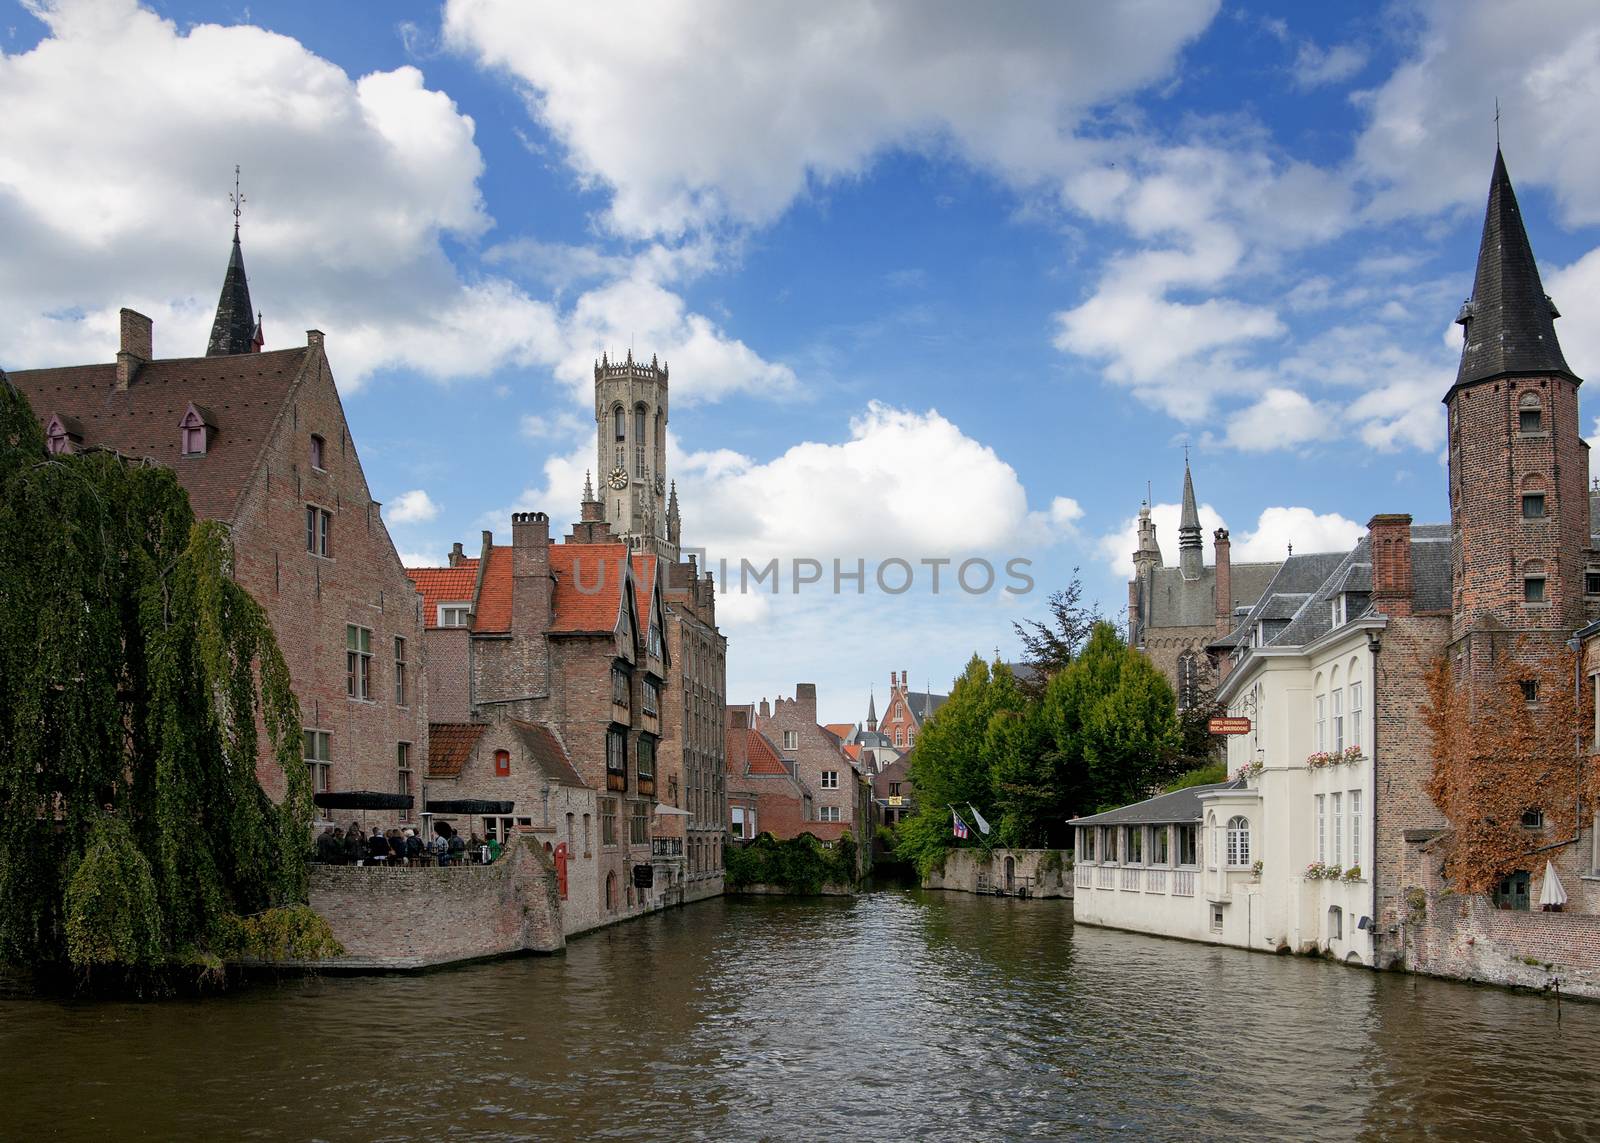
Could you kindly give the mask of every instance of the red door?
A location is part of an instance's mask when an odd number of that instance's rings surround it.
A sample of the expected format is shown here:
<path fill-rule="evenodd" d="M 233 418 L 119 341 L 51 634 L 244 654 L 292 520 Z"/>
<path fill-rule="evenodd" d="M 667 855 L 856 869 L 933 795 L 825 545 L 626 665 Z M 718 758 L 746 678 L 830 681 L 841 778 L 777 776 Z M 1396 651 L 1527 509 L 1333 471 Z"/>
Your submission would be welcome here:
<path fill-rule="evenodd" d="M 568 896 L 568 851 L 566 843 L 562 842 L 555 847 L 554 857 L 560 899 L 566 900 Z"/>

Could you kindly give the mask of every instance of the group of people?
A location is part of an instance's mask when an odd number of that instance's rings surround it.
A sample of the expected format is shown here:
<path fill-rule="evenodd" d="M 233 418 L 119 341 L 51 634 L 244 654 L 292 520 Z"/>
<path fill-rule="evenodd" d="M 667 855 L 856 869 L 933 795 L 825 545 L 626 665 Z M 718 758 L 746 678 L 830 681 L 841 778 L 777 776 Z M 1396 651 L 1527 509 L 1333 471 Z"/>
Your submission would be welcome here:
<path fill-rule="evenodd" d="M 315 854 L 318 861 L 326 864 L 418 866 L 462 864 L 470 848 L 475 851 L 481 844 L 475 836 L 470 847 L 458 832 L 437 835 L 427 842 L 412 828 L 384 830 L 376 827 L 368 834 L 358 822 L 352 821 L 346 830 L 329 825 L 316 837 Z"/>

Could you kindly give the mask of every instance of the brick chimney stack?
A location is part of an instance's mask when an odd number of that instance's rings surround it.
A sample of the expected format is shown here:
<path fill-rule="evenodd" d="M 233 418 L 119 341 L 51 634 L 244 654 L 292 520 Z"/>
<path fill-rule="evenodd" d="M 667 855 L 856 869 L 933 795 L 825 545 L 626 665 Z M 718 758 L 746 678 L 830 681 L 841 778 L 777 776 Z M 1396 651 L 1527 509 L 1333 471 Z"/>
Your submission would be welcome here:
<path fill-rule="evenodd" d="M 512 607 L 514 632 L 543 635 L 549 624 L 551 601 L 551 583 L 549 565 L 549 518 L 543 512 L 519 512 L 512 515 L 512 578 L 513 590 Z M 598 572 L 591 570 L 586 575 L 592 579 Z"/>
<path fill-rule="evenodd" d="M 1216 632 L 1218 636 L 1228 635 L 1232 628 L 1231 561 L 1231 542 L 1227 528 L 1217 528 L 1214 533 L 1215 571 L 1215 608 Z"/>
<path fill-rule="evenodd" d="M 797 683 L 796 688 L 796 702 L 804 716 L 812 722 L 816 722 L 817 702 L 817 692 L 815 683 Z"/>
<path fill-rule="evenodd" d="M 153 323 L 151 318 L 127 308 L 121 308 L 120 313 L 120 333 L 119 350 L 116 356 L 116 389 L 120 391 L 127 389 L 142 365 L 153 359 Z"/>
<path fill-rule="evenodd" d="M 1380 514 L 1372 517 L 1368 524 L 1373 570 L 1373 601 L 1378 610 L 1391 617 L 1404 617 L 1412 614 L 1414 593 L 1410 535 L 1412 518 L 1410 514 Z"/>
<path fill-rule="evenodd" d="M 464 553 L 462 543 L 458 541 L 453 544 L 448 559 L 448 566 L 452 568 L 460 566 L 464 559 Z"/>

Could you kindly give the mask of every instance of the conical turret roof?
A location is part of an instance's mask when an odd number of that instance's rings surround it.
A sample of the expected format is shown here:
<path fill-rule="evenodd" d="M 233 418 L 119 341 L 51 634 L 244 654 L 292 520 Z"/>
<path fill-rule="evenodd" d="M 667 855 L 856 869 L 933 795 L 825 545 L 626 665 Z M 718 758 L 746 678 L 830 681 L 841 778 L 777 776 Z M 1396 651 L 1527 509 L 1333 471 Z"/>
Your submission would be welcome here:
<path fill-rule="evenodd" d="M 250 298 L 238 231 L 236 227 L 230 256 L 207 350 L 206 357 L 249 353 L 256 349 L 255 339 L 257 320 Z"/>
<path fill-rule="evenodd" d="M 1544 290 L 1502 154 L 1497 148 L 1472 295 L 1455 320 L 1466 330 L 1455 388 L 1510 373 L 1570 373 L 1552 325 L 1559 313 Z"/>

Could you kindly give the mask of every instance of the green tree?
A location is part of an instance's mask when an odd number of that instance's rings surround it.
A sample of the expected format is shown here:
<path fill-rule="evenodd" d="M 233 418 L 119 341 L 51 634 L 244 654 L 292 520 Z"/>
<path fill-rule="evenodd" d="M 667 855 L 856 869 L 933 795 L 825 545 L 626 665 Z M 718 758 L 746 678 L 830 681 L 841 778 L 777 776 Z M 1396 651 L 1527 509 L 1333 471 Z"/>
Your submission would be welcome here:
<path fill-rule="evenodd" d="M 237 917 L 304 901 L 310 796 L 301 754 L 301 723 L 286 669 L 263 610 L 231 577 L 232 552 L 222 524 L 197 521 L 172 471 L 101 452 L 48 456 L 37 420 L 22 396 L 0 373 L 0 959 L 19 965 L 139 976 L 167 964 L 205 958 L 232 938 Z M 274 806 L 257 782 L 258 736 L 263 729 L 286 780 L 287 798 Z"/>
<path fill-rule="evenodd" d="M 1010 718 L 1023 714 L 1028 704 L 1011 669 L 998 661 L 991 666 L 975 653 L 961 676 L 956 679 L 949 698 L 919 734 L 911 760 L 910 777 L 917 794 L 919 812 L 899 825 L 896 857 L 915 862 L 924 874 L 937 863 L 953 842 L 950 806 L 963 807 L 971 803 L 983 810 L 996 810 L 995 766 L 998 752 L 1008 739 L 1004 732 L 989 733 L 997 718 Z"/>
<path fill-rule="evenodd" d="M 1179 737 L 1173 690 L 1147 657 L 1128 647 L 1111 623 L 1097 622 L 1079 658 L 1049 681 L 1042 706 L 1042 720 L 1062 759 L 1062 781 L 1081 797 L 1080 810 L 1094 811 L 1142 799 L 1183 768 L 1178 760 Z"/>
<path fill-rule="evenodd" d="M 1028 698 L 1040 699 L 1050 678 L 1069 664 L 1087 640 L 1099 616 L 1097 608 L 1087 607 L 1081 602 L 1082 584 L 1076 567 L 1069 584 L 1051 594 L 1047 604 L 1049 615 L 1047 621 L 1027 620 L 1012 623 L 1014 630 L 1022 645 L 1022 663 L 1030 669 L 1027 680 L 1018 682 Z"/>

